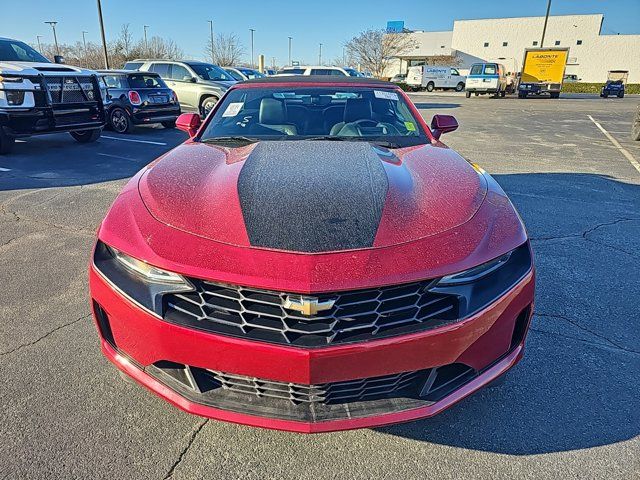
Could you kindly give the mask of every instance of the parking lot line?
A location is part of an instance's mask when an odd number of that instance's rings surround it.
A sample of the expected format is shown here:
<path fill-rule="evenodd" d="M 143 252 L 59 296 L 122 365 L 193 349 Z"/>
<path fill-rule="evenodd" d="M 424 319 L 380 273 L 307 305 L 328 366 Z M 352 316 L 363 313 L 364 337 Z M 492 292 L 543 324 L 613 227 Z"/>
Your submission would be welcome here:
<path fill-rule="evenodd" d="M 623 147 L 609 132 L 605 129 L 590 115 L 587 115 L 590 119 L 602 132 L 611 142 L 629 161 L 636 170 L 640 173 L 640 163 L 632 156 L 630 152 Z"/>
<path fill-rule="evenodd" d="M 102 156 L 112 158 L 122 159 L 132 161 L 138 161 L 138 159 L 117 155 L 102 153 L 97 153 L 98 156 Z"/>
<path fill-rule="evenodd" d="M 123 141 L 128 142 L 142 143 L 149 144 L 164 146 L 168 144 L 163 142 L 158 142 L 143 140 L 132 139 L 128 139 L 116 137 L 106 136 L 103 135 L 99 138 L 104 138 L 106 139 Z"/>
<path fill-rule="evenodd" d="M 11 171 L 11 169 L 2 167 L 0 167 L 0 171 L 2 172 L 6 172 Z"/>

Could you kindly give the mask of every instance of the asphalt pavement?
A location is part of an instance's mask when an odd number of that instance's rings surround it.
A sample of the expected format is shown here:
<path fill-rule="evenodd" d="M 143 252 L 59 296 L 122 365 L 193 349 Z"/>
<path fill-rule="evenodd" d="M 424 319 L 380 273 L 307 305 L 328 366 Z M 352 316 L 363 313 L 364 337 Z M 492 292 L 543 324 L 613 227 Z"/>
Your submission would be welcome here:
<path fill-rule="evenodd" d="M 557 100 L 473 97 L 437 94 L 411 95 L 427 120 L 435 113 L 456 115 L 461 128 L 443 137 L 443 141 L 491 173 L 505 189 L 523 217 L 532 240 L 538 270 L 536 312 L 523 361 L 508 374 L 504 384 L 486 388 L 433 419 L 382 428 L 313 435 L 271 431 L 203 419 L 182 412 L 137 385 L 124 382 L 101 354 L 89 309 L 86 270 L 96 228 L 121 187 L 139 169 L 186 138 L 182 132 L 141 126 L 128 136 L 107 132 L 96 144 L 80 145 L 64 134 L 27 139 L 18 143 L 10 156 L 0 156 L 0 376 L 0 479 L 53 478 L 189 479 L 202 478 L 492 478 L 536 478 L 623 479 L 640 478 L 640 170 L 640 142 L 630 141 L 631 122 L 640 97 L 605 99 L 572 95 Z"/>

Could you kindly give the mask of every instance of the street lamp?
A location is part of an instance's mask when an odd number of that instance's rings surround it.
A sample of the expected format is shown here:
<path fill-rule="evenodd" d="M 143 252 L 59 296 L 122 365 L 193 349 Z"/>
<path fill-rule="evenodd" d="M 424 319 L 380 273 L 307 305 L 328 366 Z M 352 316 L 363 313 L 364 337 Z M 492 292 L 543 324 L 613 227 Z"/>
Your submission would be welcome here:
<path fill-rule="evenodd" d="M 322 65 L 322 48 L 323 44 L 321 42 L 319 45 L 319 60 L 318 65 Z"/>
<path fill-rule="evenodd" d="M 45 21 L 44 23 L 48 24 L 52 27 L 56 52 L 57 55 L 60 55 L 59 47 L 58 45 L 55 26 L 56 28 L 57 21 Z"/>
<path fill-rule="evenodd" d="M 211 57 L 212 63 L 215 63 L 214 58 L 214 39 L 213 26 L 213 22 L 212 20 L 208 20 L 208 22 L 210 25 L 210 32 L 211 52 Z"/>
<path fill-rule="evenodd" d="M 147 30 L 149 27 L 148 25 L 144 25 L 143 27 L 144 31 L 144 36 L 145 52 L 145 56 L 148 56 L 149 51 L 148 48 L 147 34 Z"/>
<path fill-rule="evenodd" d="M 86 41 L 85 35 L 89 32 L 86 31 L 82 31 L 82 35 L 84 50 L 85 61 L 85 65 L 87 68 L 89 67 L 88 62 L 88 55 Z"/>
<path fill-rule="evenodd" d="M 292 48 L 292 41 L 293 37 L 289 36 L 288 39 L 288 65 L 291 66 L 292 66 L 292 60 L 291 56 Z"/>
<path fill-rule="evenodd" d="M 101 4 L 101 0 L 97 0 L 97 7 L 99 19 L 101 35 L 103 50 L 105 69 L 109 70 L 109 64 L 107 48 L 106 41 L 104 25 Z"/>
<path fill-rule="evenodd" d="M 251 38 L 251 67 L 254 68 L 254 35 L 255 29 L 248 29 L 250 30 Z"/>
<path fill-rule="evenodd" d="M 37 37 L 37 41 L 38 47 L 39 52 L 42 53 L 41 43 L 39 39 L 43 37 L 40 35 L 35 36 Z"/>

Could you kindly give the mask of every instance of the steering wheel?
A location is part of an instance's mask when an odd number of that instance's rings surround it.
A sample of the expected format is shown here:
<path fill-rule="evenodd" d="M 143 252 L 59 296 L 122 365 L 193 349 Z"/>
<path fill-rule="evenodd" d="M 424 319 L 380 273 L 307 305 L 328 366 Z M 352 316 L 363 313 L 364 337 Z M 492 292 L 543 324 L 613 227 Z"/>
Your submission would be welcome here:
<path fill-rule="evenodd" d="M 371 126 L 376 127 L 378 124 L 378 122 L 374 120 L 368 119 L 362 119 L 349 123 L 352 125 L 358 126 L 363 125 L 368 123 Z"/>

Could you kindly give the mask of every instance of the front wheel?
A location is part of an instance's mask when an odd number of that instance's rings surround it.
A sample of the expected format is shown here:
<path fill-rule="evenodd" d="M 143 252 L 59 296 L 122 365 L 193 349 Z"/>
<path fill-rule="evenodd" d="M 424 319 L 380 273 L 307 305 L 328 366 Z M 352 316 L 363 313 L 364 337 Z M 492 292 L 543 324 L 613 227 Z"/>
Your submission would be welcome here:
<path fill-rule="evenodd" d="M 176 123 L 175 120 L 173 121 L 165 121 L 161 122 L 161 124 L 164 128 L 171 129 L 175 128 L 176 127 Z"/>
<path fill-rule="evenodd" d="M 432 92 L 434 90 L 435 86 L 433 82 L 429 82 L 426 87 L 426 89 L 428 92 Z"/>
<path fill-rule="evenodd" d="M 96 129 L 76 131 L 69 132 L 72 137 L 79 143 L 89 143 L 94 142 L 100 138 L 102 132 L 102 128 L 98 128 Z"/>
<path fill-rule="evenodd" d="M 206 118 L 211 111 L 215 106 L 217 103 L 219 99 L 217 97 L 209 96 L 211 97 L 207 97 L 202 101 L 200 109 L 201 111 L 201 116 Z"/>
<path fill-rule="evenodd" d="M 461 92 L 464 89 L 465 85 L 464 83 L 460 82 L 459 82 L 456 87 L 455 89 L 457 92 Z"/>
<path fill-rule="evenodd" d="M 620 91 L 622 92 L 620 92 L 617 94 L 618 98 L 623 98 L 624 96 L 624 92 Z"/>
<path fill-rule="evenodd" d="M 527 94 L 525 93 L 518 93 L 518 97 L 519 99 L 523 99 L 527 97 Z"/>
<path fill-rule="evenodd" d="M 12 150 L 15 143 L 15 138 L 7 135 L 3 132 L 0 126 L 0 154 L 8 154 Z"/>
<path fill-rule="evenodd" d="M 550 96 L 552 99 L 556 99 L 559 98 L 560 94 L 559 92 L 552 92 L 550 95 Z"/>
<path fill-rule="evenodd" d="M 471 92 L 469 91 L 468 90 L 465 94 L 466 98 L 470 98 L 471 96 Z"/>
<path fill-rule="evenodd" d="M 506 93 L 506 91 L 501 91 L 500 93 L 500 97 L 505 97 Z"/>

